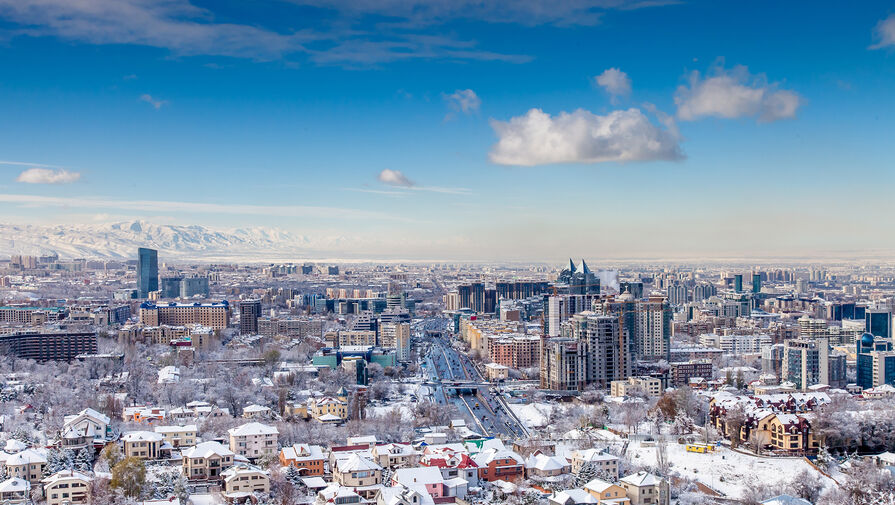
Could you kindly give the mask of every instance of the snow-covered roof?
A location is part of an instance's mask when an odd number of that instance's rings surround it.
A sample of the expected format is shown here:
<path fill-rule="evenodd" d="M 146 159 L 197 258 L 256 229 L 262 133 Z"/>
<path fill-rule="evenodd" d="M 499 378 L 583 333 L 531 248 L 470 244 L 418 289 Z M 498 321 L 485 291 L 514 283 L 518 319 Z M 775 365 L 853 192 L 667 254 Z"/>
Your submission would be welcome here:
<path fill-rule="evenodd" d="M 759 502 L 763 505 L 811 505 L 811 503 L 804 499 L 784 494 L 774 497 L 770 498 L 761 502 Z"/>
<path fill-rule="evenodd" d="M 73 479 L 79 480 L 85 482 L 90 482 L 93 478 L 83 473 L 72 470 L 63 470 L 47 477 L 41 480 L 44 486 L 48 486 L 60 480 Z"/>
<path fill-rule="evenodd" d="M 290 447 L 284 447 L 281 451 L 282 455 L 285 460 L 294 460 L 298 461 L 323 459 L 325 458 L 321 446 L 306 444 L 295 444 Z"/>
<path fill-rule="evenodd" d="M 278 434 L 278 431 L 276 427 L 262 424 L 260 423 L 254 422 L 252 423 L 248 423 L 235 428 L 231 428 L 228 432 L 231 436 L 252 436 L 274 434 Z"/>
<path fill-rule="evenodd" d="M 569 463 L 565 458 L 558 456 L 550 456 L 543 454 L 531 454 L 526 462 L 526 468 L 530 469 L 534 469 L 542 471 L 551 471 L 560 470 L 569 467 Z"/>
<path fill-rule="evenodd" d="M 234 453 L 228 448 L 218 442 L 212 441 L 208 441 L 200 443 L 193 447 L 185 449 L 182 452 L 183 457 L 190 458 L 207 458 L 216 455 L 223 457 L 228 456 L 232 456 Z"/>
<path fill-rule="evenodd" d="M 416 468 L 405 468 L 399 469 L 392 475 L 392 480 L 406 486 L 417 484 L 429 485 L 434 484 L 441 484 L 445 481 L 439 469 L 434 467 L 418 467 Z"/>
<path fill-rule="evenodd" d="M 551 500 L 551 501 L 565 505 L 580 504 L 597 504 L 599 500 L 583 489 L 576 488 L 558 492 Z"/>
<path fill-rule="evenodd" d="M 653 486 L 660 485 L 661 479 L 650 473 L 645 471 L 641 471 L 624 477 L 619 480 L 637 487 Z"/>
<path fill-rule="evenodd" d="M 31 486 L 29 481 L 16 477 L 5 480 L 6 481 L 0 482 L 0 493 L 27 493 L 30 489 Z"/>
<path fill-rule="evenodd" d="M 167 433 L 194 432 L 198 431 L 197 425 L 191 424 L 192 425 L 175 426 L 177 425 L 169 426 L 159 426 L 154 428 L 154 432 L 162 434 Z"/>
<path fill-rule="evenodd" d="M 353 454 L 346 459 L 337 462 L 337 468 L 340 473 L 360 471 L 366 471 L 364 470 L 374 471 L 383 469 L 379 465 L 372 461 L 357 454 Z"/>
<path fill-rule="evenodd" d="M 41 451 L 33 449 L 27 449 L 25 450 L 10 456 L 6 459 L 6 466 L 18 466 L 30 464 L 43 464 L 47 463 L 47 459 L 45 453 Z"/>
<path fill-rule="evenodd" d="M 137 431 L 133 432 L 130 432 L 124 435 L 121 439 L 125 442 L 139 442 L 143 441 L 150 442 L 156 442 L 164 440 L 164 436 L 160 433 L 153 432 L 147 431 Z"/>
<path fill-rule="evenodd" d="M 262 406 L 260 405 L 255 404 L 247 406 L 243 410 L 243 412 L 250 413 L 258 413 L 267 412 L 271 410 L 269 407 Z"/>
<path fill-rule="evenodd" d="M 584 485 L 585 489 L 594 491 L 598 493 L 602 493 L 607 489 L 614 485 L 610 482 L 603 480 L 604 479 L 595 478 Z"/>

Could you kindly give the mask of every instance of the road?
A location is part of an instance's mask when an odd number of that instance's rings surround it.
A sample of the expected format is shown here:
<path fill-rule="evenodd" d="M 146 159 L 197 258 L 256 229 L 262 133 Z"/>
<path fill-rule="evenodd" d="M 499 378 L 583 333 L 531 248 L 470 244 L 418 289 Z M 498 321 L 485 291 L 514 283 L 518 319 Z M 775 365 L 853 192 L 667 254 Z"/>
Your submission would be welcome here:
<path fill-rule="evenodd" d="M 527 438 L 527 431 L 510 411 L 490 384 L 486 382 L 467 355 L 453 348 L 447 337 L 432 338 L 426 360 L 430 379 L 435 386 L 435 401 L 442 404 L 449 403 L 454 404 L 467 419 L 474 422 L 469 427 L 485 436 L 500 436 L 507 439 Z"/>

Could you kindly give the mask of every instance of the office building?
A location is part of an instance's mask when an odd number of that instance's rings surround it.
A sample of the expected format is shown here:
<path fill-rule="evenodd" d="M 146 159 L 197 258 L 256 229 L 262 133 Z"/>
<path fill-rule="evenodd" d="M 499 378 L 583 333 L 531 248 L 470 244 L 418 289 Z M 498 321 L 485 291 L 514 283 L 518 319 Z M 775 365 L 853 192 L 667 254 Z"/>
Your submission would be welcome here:
<path fill-rule="evenodd" d="M 865 312 L 865 331 L 877 337 L 885 339 L 892 339 L 893 335 L 892 330 L 892 312 L 887 309 L 867 309 Z"/>
<path fill-rule="evenodd" d="M 240 334 L 258 334 L 258 320 L 261 316 L 262 306 L 260 299 L 252 299 L 250 300 L 242 300 L 238 302 L 240 316 L 239 325 Z"/>
<path fill-rule="evenodd" d="M 752 293 L 760 293 L 761 291 L 761 275 L 757 273 L 753 273 L 752 276 Z"/>
<path fill-rule="evenodd" d="M 158 266 L 158 254 L 156 250 L 145 248 L 138 248 L 137 278 L 138 280 L 137 287 L 140 298 L 148 298 L 150 292 L 158 291 L 159 287 Z"/>
<path fill-rule="evenodd" d="M 160 280 L 160 289 L 162 298 L 176 298 L 180 296 L 182 277 L 162 277 Z"/>
<path fill-rule="evenodd" d="M 784 343 L 784 352 L 782 366 L 782 380 L 792 382 L 797 389 L 805 390 L 814 385 L 828 385 L 834 388 L 844 388 L 846 384 L 845 356 L 841 354 L 830 354 L 827 338 L 806 339 L 800 338 L 788 340 Z"/>
<path fill-rule="evenodd" d="M 209 282 L 207 277 L 189 277 L 181 279 L 179 287 L 179 296 L 182 298 L 191 298 L 197 296 L 204 298 L 209 297 Z"/>
<path fill-rule="evenodd" d="M 891 377 L 887 372 L 893 348 L 892 340 L 882 338 L 878 338 L 869 333 L 865 333 L 855 342 L 856 352 L 856 384 L 865 390 L 882 384 L 891 383 L 887 380 Z"/>
<path fill-rule="evenodd" d="M 743 275 L 741 274 L 735 274 L 733 280 L 734 278 L 734 291 L 738 293 L 744 292 L 743 291 Z"/>
<path fill-rule="evenodd" d="M 556 280 L 556 284 L 564 284 L 568 286 L 568 293 L 573 295 L 600 294 L 600 280 L 589 268 L 583 259 L 577 267 L 570 258 L 568 268 L 561 271 Z"/>

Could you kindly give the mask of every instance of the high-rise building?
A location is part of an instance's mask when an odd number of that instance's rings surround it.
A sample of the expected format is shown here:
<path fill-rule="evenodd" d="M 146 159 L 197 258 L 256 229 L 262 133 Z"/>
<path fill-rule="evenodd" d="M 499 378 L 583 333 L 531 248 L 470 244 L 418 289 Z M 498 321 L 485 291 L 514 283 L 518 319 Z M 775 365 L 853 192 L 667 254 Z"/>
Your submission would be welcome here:
<path fill-rule="evenodd" d="M 229 323 L 229 305 L 227 301 L 217 303 L 190 303 L 186 304 L 172 303 L 157 304 L 150 302 L 144 302 L 140 305 L 139 318 L 141 323 L 148 326 L 199 324 L 217 330 L 225 329 Z"/>
<path fill-rule="evenodd" d="M 734 291 L 738 293 L 744 292 L 743 291 L 743 275 L 741 274 L 735 274 L 734 277 Z"/>
<path fill-rule="evenodd" d="M 160 280 L 160 289 L 162 298 L 176 298 L 180 296 L 182 277 L 162 277 Z"/>
<path fill-rule="evenodd" d="M 81 354 L 96 354 L 98 349 L 96 332 L 52 332 L 42 333 L 29 331 L 29 332 L 0 335 L 0 353 L 23 359 L 30 359 L 41 362 L 48 361 L 71 361 Z"/>
<path fill-rule="evenodd" d="M 541 388 L 556 391 L 580 391 L 586 386 L 584 375 L 586 370 L 585 361 L 586 352 L 584 342 L 573 338 L 566 338 L 558 337 L 542 339 L 541 366 Z"/>
<path fill-rule="evenodd" d="M 782 370 L 783 379 L 793 383 L 797 389 L 804 390 L 811 386 L 819 384 L 830 385 L 829 355 L 829 347 L 826 338 L 818 338 L 810 339 L 800 338 L 788 340 L 785 343 Z"/>
<path fill-rule="evenodd" d="M 678 282 L 671 284 L 667 287 L 666 292 L 669 303 L 673 306 L 681 306 L 687 303 L 689 296 L 687 287 L 681 283 Z"/>
<path fill-rule="evenodd" d="M 856 382 L 858 386 L 866 389 L 890 382 L 886 379 L 895 378 L 895 373 L 888 375 L 887 369 L 893 348 L 892 340 L 876 337 L 869 332 L 864 334 L 856 340 Z"/>
<path fill-rule="evenodd" d="M 692 289 L 693 293 L 692 300 L 696 302 L 704 300 L 708 298 L 717 294 L 717 290 L 714 284 L 708 283 L 699 283 Z"/>
<path fill-rule="evenodd" d="M 138 280 L 137 285 L 139 296 L 141 298 L 148 298 L 150 292 L 159 290 L 158 262 L 158 255 L 157 250 L 145 248 L 138 248 L 137 276 Z"/>
<path fill-rule="evenodd" d="M 571 338 L 582 342 L 585 356 L 583 379 L 586 385 L 595 384 L 603 388 L 608 387 L 611 381 L 623 379 L 631 375 L 632 359 L 630 352 L 630 346 L 625 339 L 626 335 L 620 332 L 618 316 L 599 315 L 592 312 L 582 312 L 571 317 L 567 322 L 562 325 L 562 337 Z"/>
<path fill-rule="evenodd" d="M 262 306 L 260 299 L 253 299 L 249 300 L 241 300 L 238 304 L 240 316 L 239 326 L 240 334 L 253 334 L 258 333 L 258 320 L 261 316 Z"/>
<path fill-rule="evenodd" d="M 179 296 L 182 298 L 190 298 L 195 296 L 199 296 L 207 298 L 209 295 L 209 283 L 207 277 L 188 277 L 181 280 L 179 288 Z"/>
<path fill-rule="evenodd" d="M 557 277 L 556 282 L 568 285 L 568 290 L 569 294 L 578 295 L 593 294 L 600 295 L 600 280 L 589 268 L 583 259 L 577 267 L 570 258 L 568 268 L 561 271 L 560 275 Z"/>
<path fill-rule="evenodd" d="M 647 300 L 636 300 L 628 293 L 619 296 L 602 304 L 602 310 L 604 314 L 618 316 L 620 330 L 631 347 L 631 354 L 637 359 L 663 359 L 670 362 L 670 347 L 672 311 L 669 303 L 661 296 L 652 296 Z"/>
<path fill-rule="evenodd" d="M 756 273 L 752 273 L 752 292 L 755 293 L 760 293 L 761 291 L 761 274 Z"/>
<path fill-rule="evenodd" d="M 865 310 L 865 331 L 877 337 L 885 339 L 892 339 L 892 312 L 888 309 L 875 308 Z"/>

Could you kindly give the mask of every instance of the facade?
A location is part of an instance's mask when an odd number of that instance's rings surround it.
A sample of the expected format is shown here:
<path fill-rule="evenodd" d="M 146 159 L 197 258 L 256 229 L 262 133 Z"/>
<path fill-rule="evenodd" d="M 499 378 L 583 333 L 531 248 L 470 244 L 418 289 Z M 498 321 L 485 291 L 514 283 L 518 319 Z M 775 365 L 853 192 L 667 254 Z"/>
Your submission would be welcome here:
<path fill-rule="evenodd" d="M 122 438 L 123 446 L 123 450 L 125 457 L 134 457 L 139 459 L 150 460 L 161 459 L 165 454 L 170 455 L 170 445 L 166 445 L 165 437 L 160 433 L 145 431 L 138 431 L 125 434 Z"/>
<path fill-rule="evenodd" d="M 554 391 L 579 391 L 585 388 L 585 363 L 586 357 L 585 344 L 579 340 L 571 338 L 557 337 L 542 340 L 543 348 L 541 366 L 541 388 Z"/>
<path fill-rule="evenodd" d="M 337 461 L 333 469 L 333 480 L 344 487 L 361 488 L 375 486 L 382 483 L 382 468 L 374 462 L 364 457 L 357 454 L 353 454 L 347 458 Z M 361 496 L 365 496 L 365 492 L 370 498 L 375 492 L 375 488 L 372 492 L 359 490 L 358 491 Z"/>
<path fill-rule="evenodd" d="M 30 359 L 41 362 L 50 361 L 71 361 L 81 354 L 94 354 L 98 352 L 96 332 L 50 332 L 46 333 L 32 332 L 5 334 L 0 336 L 0 352 L 24 359 Z"/>
<path fill-rule="evenodd" d="M 555 377 L 558 381 L 562 377 L 579 379 L 579 384 L 574 389 L 580 390 L 588 385 L 595 384 L 601 387 L 607 387 L 611 381 L 623 379 L 630 375 L 632 359 L 629 353 L 631 347 L 626 335 L 620 332 L 618 316 L 599 315 L 588 310 L 575 315 L 562 325 L 562 337 L 578 343 L 579 348 L 573 354 L 571 346 L 550 346 L 548 340 L 548 348 L 555 354 L 548 356 L 547 375 L 549 380 L 554 369 L 562 374 Z M 571 370 L 572 365 L 581 367 L 576 373 Z"/>
<path fill-rule="evenodd" d="M 47 464 L 47 458 L 43 453 L 33 449 L 26 449 L 8 457 L 5 463 L 7 477 L 14 477 L 23 479 L 28 481 L 34 486 L 39 485 Z"/>
<path fill-rule="evenodd" d="M 829 347 L 825 338 L 809 339 L 788 339 L 784 345 L 784 352 L 782 368 L 783 380 L 794 383 L 797 389 L 805 390 L 810 386 L 818 384 L 825 384 L 830 385 L 829 354 Z"/>
<path fill-rule="evenodd" d="M 159 291 L 158 261 L 158 254 L 157 250 L 145 248 L 138 248 L 137 278 L 137 286 L 139 298 L 143 299 L 148 298 L 150 292 Z"/>
<path fill-rule="evenodd" d="M 342 330 L 338 332 L 338 347 L 355 346 L 377 346 L 377 340 L 376 331 L 370 330 Z"/>
<path fill-rule="evenodd" d="M 210 441 L 201 443 L 182 451 L 183 474 L 192 481 L 218 480 L 222 472 L 234 464 L 235 453 L 225 446 L 215 441 Z"/>
<path fill-rule="evenodd" d="M 258 328 L 257 333 L 267 337 L 272 337 L 281 335 L 288 337 L 303 337 L 308 335 L 321 336 L 323 329 L 323 319 L 297 318 L 284 318 L 262 317 L 257 320 Z"/>
<path fill-rule="evenodd" d="M 624 489 L 631 505 L 669 505 L 670 501 L 669 483 L 663 479 L 644 471 L 624 477 L 619 481 L 619 485 Z"/>
<path fill-rule="evenodd" d="M 540 338 L 536 336 L 509 334 L 494 338 L 487 338 L 488 357 L 493 362 L 511 368 L 517 369 L 538 367 L 540 362 Z"/>
<path fill-rule="evenodd" d="M 142 324 L 148 326 L 158 326 L 162 325 L 179 326 L 194 324 L 210 327 L 214 330 L 223 330 L 229 325 L 229 304 L 226 300 L 219 303 L 173 303 L 157 304 L 145 302 L 140 305 L 139 318 Z"/>
<path fill-rule="evenodd" d="M 636 377 L 630 377 L 624 380 L 611 381 L 610 391 L 610 395 L 614 397 L 623 397 L 644 395 L 650 397 L 656 397 L 661 395 L 663 390 L 661 380 L 657 378 L 645 376 L 640 376 Z"/>
<path fill-rule="evenodd" d="M 240 334 L 258 334 L 258 320 L 261 316 L 262 306 L 260 298 L 259 299 L 243 300 L 239 301 L 238 306 L 240 315 L 239 324 L 239 328 Z"/>
<path fill-rule="evenodd" d="M 259 423 L 250 423 L 228 430 L 230 447 L 231 451 L 238 455 L 252 460 L 268 456 L 275 456 L 278 450 L 277 443 L 278 431 L 276 427 L 266 425 Z"/>
<path fill-rule="evenodd" d="M 597 474 L 613 481 L 618 480 L 618 472 L 619 458 L 611 454 L 595 449 L 585 449 L 583 450 L 576 450 L 571 453 L 571 471 L 576 474 L 586 465 L 590 464 L 597 470 Z"/>
<path fill-rule="evenodd" d="M 321 447 L 317 445 L 301 444 L 295 444 L 292 446 L 282 448 L 279 454 L 279 459 L 282 466 L 294 466 L 299 470 L 299 474 L 303 476 L 323 476 L 325 473 L 325 466 L 326 458 Z"/>
<path fill-rule="evenodd" d="M 89 503 L 89 485 L 92 478 L 82 473 L 75 471 L 60 471 L 42 480 L 42 489 L 47 505 L 82 505 Z"/>
<path fill-rule="evenodd" d="M 684 386 L 689 384 L 691 379 L 698 378 L 709 380 L 713 378 L 713 365 L 711 360 L 692 360 L 685 362 L 673 362 L 669 364 L 669 381 L 672 386 Z"/>
<path fill-rule="evenodd" d="M 191 447 L 197 444 L 198 430 L 197 425 L 192 425 L 176 426 L 159 426 L 154 429 L 155 432 L 163 436 L 165 440 L 171 447 L 175 449 L 183 447 Z"/>
<path fill-rule="evenodd" d="M 243 463 L 229 468 L 223 471 L 221 475 L 223 486 L 223 495 L 228 498 L 241 498 L 258 493 L 265 494 L 270 492 L 270 480 L 269 476 L 266 472 L 255 466 Z"/>

